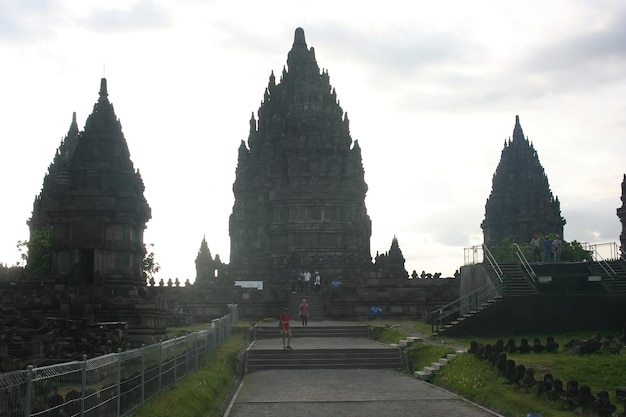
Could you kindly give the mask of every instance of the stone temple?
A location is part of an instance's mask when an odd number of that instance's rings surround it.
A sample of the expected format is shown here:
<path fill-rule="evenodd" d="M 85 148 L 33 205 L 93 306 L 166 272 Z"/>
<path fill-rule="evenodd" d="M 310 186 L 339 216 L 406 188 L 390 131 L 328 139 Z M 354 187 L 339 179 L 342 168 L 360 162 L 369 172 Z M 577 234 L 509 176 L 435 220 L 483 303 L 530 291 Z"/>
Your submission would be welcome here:
<path fill-rule="evenodd" d="M 51 227 L 53 232 L 51 252 L 51 272 L 47 279 L 54 283 L 77 285 L 117 285 L 146 286 L 142 268 L 144 252 L 143 233 L 147 222 L 151 217 L 151 210 L 143 194 L 144 185 L 138 170 L 134 169 L 127 144 L 112 105 L 108 99 L 106 79 L 102 78 L 98 100 L 86 122 L 84 130 L 79 133 L 74 115 L 68 134 L 58 150 L 45 178 L 41 192 L 34 202 L 33 212 L 29 225 L 32 239 L 34 233 L 44 227 Z"/>
<path fill-rule="evenodd" d="M 485 217 L 481 225 L 484 237 L 484 244 L 489 246 L 498 244 L 507 238 L 517 243 L 529 243 L 534 234 L 557 234 L 563 237 L 563 227 L 567 221 L 561 216 L 559 199 L 554 197 L 550 189 L 547 177 L 534 147 L 524 135 L 517 115 L 512 138 L 505 142 L 500 161 L 492 180 L 492 190 L 485 206 Z"/>
<path fill-rule="evenodd" d="M 75 113 L 67 135 L 60 145 L 44 179 L 40 194 L 35 199 L 29 225 L 31 242 L 43 230 L 51 230 L 50 257 L 50 272 L 38 278 L 46 292 L 44 305 L 33 308 L 32 312 L 46 316 L 55 315 L 77 319 L 88 325 L 100 322 L 127 322 L 130 342 L 136 344 L 153 341 L 163 336 L 165 329 L 165 312 L 147 297 L 143 262 L 145 251 L 143 236 L 146 224 L 151 217 L 151 210 L 144 196 L 144 185 L 139 171 L 134 168 L 120 122 L 108 97 L 107 82 L 103 77 L 100 84 L 99 98 L 87 120 L 83 131 L 78 130 Z"/>
<path fill-rule="evenodd" d="M 328 71 L 318 69 L 314 48 L 307 48 L 303 29 L 298 28 L 284 69 L 278 81 L 272 71 L 256 120 L 254 113 L 250 120 L 250 130 L 247 143 L 241 141 L 233 189 L 235 200 L 229 224 L 231 243 L 229 273 L 237 279 L 254 279 L 269 282 L 287 280 L 292 270 L 304 269 L 324 271 L 324 276 L 350 281 L 364 277 L 375 269 L 370 252 L 371 222 L 365 204 L 367 189 L 359 144 L 351 139 L 348 115 L 340 106 L 335 90 L 330 83 Z M 384 273 L 404 278 L 408 277 L 402 256 L 396 256 Z"/>

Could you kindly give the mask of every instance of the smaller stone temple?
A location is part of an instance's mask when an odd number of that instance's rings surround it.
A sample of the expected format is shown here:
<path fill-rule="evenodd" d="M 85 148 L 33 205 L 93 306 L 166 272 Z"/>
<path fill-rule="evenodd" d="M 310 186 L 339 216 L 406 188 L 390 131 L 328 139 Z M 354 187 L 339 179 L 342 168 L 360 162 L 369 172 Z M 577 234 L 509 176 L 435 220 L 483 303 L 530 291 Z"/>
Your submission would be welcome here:
<path fill-rule="evenodd" d="M 134 168 L 126 140 L 122 132 L 121 125 L 108 98 L 107 81 L 103 78 L 100 84 L 99 98 L 86 122 L 84 130 L 79 132 L 75 112 L 68 133 L 62 142 L 44 179 L 41 191 L 34 201 L 32 216 L 28 222 L 31 241 L 43 230 L 51 230 L 50 259 L 50 272 L 40 278 L 43 285 L 51 287 L 63 306 L 62 314 L 79 318 L 87 322 L 120 321 L 127 322 L 131 333 L 148 336 L 162 334 L 165 327 L 164 313 L 145 299 L 146 279 L 143 270 L 143 259 L 146 251 L 143 239 L 145 225 L 151 217 L 151 210 L 144 196 L 144 185 L 139 171 Z"/>
<path fill-rule="evenodd" d="M 202 287 L 206 287 L 216 282 L 223 270 L 223 265 L 218 254 L 216 254 L 214 259 L 212 256 L 205 237 L 204 236 L 195 261 L 196 267 L 196 276 L 195 283 Z"/>
<path fill-rule="evenodd" d="M 529 243 L 534 234 L 557 234 L 563 237 L 563 226 L 567 223 L 561 215 L 559 198 L 553 196 L 545 173 L 533 144 L 525 137 L 520 123 L 519 116 L 516 116 L 512 139 L 505 141 L 500 161 L 492 180 L 492 190 L 485 206 L 485 217 L 481 225 L 486 246 L 498 244 L 506 238 L 519 243 Z"/>
<path fill-rule="evenodd" d="M 56 284 L 91 285 L 118 285 L 145 286 L 145 280 L 142 269 L 144 252 L 143 232 L 152 214 L 143 194 L 144 185 L 138 170 L 134 169 L 127 144 L 122 132 L 120 123 L 108 98 L 106 79 L 102 79 L 98 101 L 86 122 L 85 129 L 79 133 L 74 115 L 69 132 L 59 149 L 44 180 L 43 187 L 34 204 L 32 217 L 29 223 L 32 236 L 38 229 L 48 226 L 52 228 L 51 271 L 47 279 Z"/>

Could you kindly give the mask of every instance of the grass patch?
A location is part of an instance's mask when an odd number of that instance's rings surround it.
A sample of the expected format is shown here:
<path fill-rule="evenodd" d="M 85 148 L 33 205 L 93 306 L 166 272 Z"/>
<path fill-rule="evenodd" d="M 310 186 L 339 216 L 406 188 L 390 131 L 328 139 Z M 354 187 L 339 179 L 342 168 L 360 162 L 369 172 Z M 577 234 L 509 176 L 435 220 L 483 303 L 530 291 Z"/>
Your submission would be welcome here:
<path fill-rule="evenodd" d="M 157 395 L 133 413 L 132 417 L 171 417 L 174 409 L 177 417 L 221 417 L 237 379 L 238 357 L 238 352 L 246 346 L 246 332 L 251 323 L 238 322 L 233 329 L 231 338 L 219 347 L 211 358 L 195 372 L 183 379 L 173 388 Z"/>
<path fill-rule="evenodd" d="M 470 337 L 460 338 L 432 337 L 436 344 L 416 344 L 408 349 L 414 363 L 414 369 L 419 369 L 454 351 L 450 346 L 459 346 L 469 349 L 471 341 L 476 340 L 480 343 L 494 345 L 497 339 L 503 339 L 505 343 L 511 338 L 519 345 L 522 338 L 528 339 L 532 345 L 534 337 L 539 337 L 544 345 L 548 336 L 553 336 L 560 346 L 558 352 L 550 353 L 509 354 L 507 358 L 534 370 L 535 379 L 541 381 L 546 373 L 552 374 L 554 378 L 563 381 L 564 389 L 568 380 L 577 380 L 579 385 L 587 384 L 595 396 L 600 389 L 608 390 L 611 403 L 621 410 L 624 404 L 615 397 L 615 387 L 626 385 L 624 374 L 626 367 L 626 349 L 621 349 L 620 353 L 616 354 L 603 350 L 597 353 L 584 355 L 574 355 L 563 346 L 572 339 L 587 340 L 593 335 L 592 330 L 545 335 L 534 334 L 481 338 Z M 533 391 L 527 392 L 522 388 L 512 384 L 494 370 L 488 361 L 469 354 L 462 354 L 435 373 L 431 383 L 451 390 L 464 397 L 507 416 L 524 416 L 532 412 L 540 413 L 544 416 L 559 417 L 570 417 L 574 415 L 591 416 L 590 412 L 576 409 L 564 400 L 551 401 Z M 430 326 L 423 323 L 408 321 L 379 321 L 367 324 L 378 329 L 379 341 L 386 343 L 394 343 L 416 333 L 430 336 Z M 621 335 L 621 329 L 601 333 L 605 335 Z"/>
<path fill-rule="evenodd" d="M 454 350 L 446 346 L 420 344 L 416 344 L 407 349 L 412 361 L 414 370 L 422 370 L 425 366 L 430 366 L 433 362 L 437 362 L 441 358 L 445 357 L 447 354 L 456 352 Z"/>
<path fill-rule="evenodd" d="M 581 410 L 562 400 L 550 401 L 545 396 L 539 397 L 535 391 L 527 392 L 522 388 L 511 383 L 492 369 L 488 361 L 469 354 L 463 354 L 434 375 L 432 382 L 450 389 L 465 397 L 508 416 L 525 415 L 530 412 L 538 412 L 545 416 L 563 417 L 575 415 L 592 416 L 591 411 Z M 508 354 L 506 358 L 514 360 L 516 364 L 533 369 L 536 380 L 541 381 L 546 373 L 552 374 L 554 379 L 560 379 L 565 387 L 568 380 L 576 380 L 580 386 L 584 384 L 589 386 L 593 395 L 603 389 L 608 391 L 611 403 L 620 410 L 624 404 L 615 397 L 615 387 L 625 385 L 624 370 L 626 366 L 626 353 L 623 349 L 617 354 L 602 350 L 597 353 L 582 355 L 573 354 L 563 346 L 572 339 L 585 340 L 591 338 L 592 332 L 553 334 L 560 346 L 558 352 L 548 353 Z M 512 337 L 518 344 L 523 337 L 531 341 L 536 337 L 540 337 L 545 344 L 546 335 L 518 335 L 502 338 L 505 342 Z M 469 347 L 471 340 L 475 340 L 493 345 L 497 339 L 458 339 L 454 341 Z"/>
<path fill-rule="evenodd" d="M 383 343 L 392 344 L 396 344 L 401 340 L 406 339 L 407 336 L 418 334 L 426 334 L 423 330 L 425 325 L 419 322 L 403 321 L 383 321 L 374 326 L 370 325 L 379 329 L 376 340 Z M 445 345 L 437 345 L 417 343 L 410 346 L 407 350 L 413 364 L 413 370 L 420 370 L 444 357 L 449 353 L 454 353 L 455 349 Z"/>
<path fill-rule="evenodd" d="M 563 409 L 561 403 L 550 404 L 542 398 L 538 398 L 535 394 L 525 392 L 520 388 L 516 388 L 509 384 L 505 378 L 497 376 L 488 362 L 469 354 L 462 354 L 436 373 L 432 379 L 433 383 L 447 388 L 470 400 L 487 407 L 507 416 L 524 416 L 532 412 L 538 412 L 545 416 L 558 417 L 571 417 L 573 414 L 571 409 Z"/>
<path fill-rule="evenodd" d="M 199 331 L 211 329 L 213 325 L 210 323 L 198 323 L 193 325 L 177 327 L 168 327 L 167 334 L 168 338 L 175 338 L 188 335 L 188 334 Z"/>
<path fill-rule="evenodd" d="M 390 328 L 383 328 L 379 336 L 376 340 L 388 344 L 395 344 L 406 337 L 406 333 L 401 330 L 389 327 Z"/>

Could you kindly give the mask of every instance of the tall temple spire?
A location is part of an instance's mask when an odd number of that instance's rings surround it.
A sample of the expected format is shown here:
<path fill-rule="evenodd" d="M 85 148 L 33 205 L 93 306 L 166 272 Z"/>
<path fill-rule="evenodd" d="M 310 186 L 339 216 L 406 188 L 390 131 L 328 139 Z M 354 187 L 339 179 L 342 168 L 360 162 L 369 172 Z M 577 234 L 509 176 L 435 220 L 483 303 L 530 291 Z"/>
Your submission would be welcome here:
<path fill-rule="evenodd" d="M 241 141 L 233 189 L 235 201 L 230 219 L 231 253 L 230 269 L 235 279 L 253 276 L 270 280 L 284 280 L 286 266 L 321 269 L 334 277 L 353 278 L 372 268 L 370 250 L 371 224 L 364 202 L 367 190 L 359 145 L 350 136 L 349 121 L 336 98 L 336 93 L 330 85 L 327 71 L 320 71 L 313 48 L 308 48 L 302 28 L 297 28 L 280 81 L 276 83 L 272 73 L 256 118 L 252 114 L 247 144 Z"/>
<path fill-rule="evenodd" d="M 519 117 L 516 115 L 512 141 L 505 143 L 498 166 L 492 180 L 492 190 L 485 206 L 485 218 L 481 225 L 484 236 L 484 243 L 488 245 L 498 244 L 503 240 L 507 238 L 519 243 L 529 243 L 534 234 L 558 234 L 562 237 L 565 219 L 561 217 L 560 204 L 559 200 L 553 196 L 549 186 L 548 179 L 538 157 L 535 149 L 524 136 Z"/>

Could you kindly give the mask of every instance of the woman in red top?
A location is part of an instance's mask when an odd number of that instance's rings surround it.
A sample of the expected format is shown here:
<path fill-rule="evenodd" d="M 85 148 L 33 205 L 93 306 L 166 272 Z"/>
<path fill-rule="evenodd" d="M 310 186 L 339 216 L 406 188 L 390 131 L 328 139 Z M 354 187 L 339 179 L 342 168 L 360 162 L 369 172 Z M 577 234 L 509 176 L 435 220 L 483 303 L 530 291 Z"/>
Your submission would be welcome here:
<path fill-rule="evenodd" d="M 290 327 L 290 318 L 287 307 L 286 309 L 285 307 L 279 318 L 282 337 L 283 342 L 283 346 L 285 350 L 291 350 L 292 348 L 290 345 L 292 335 Z M 285 339 L 286 339 L 287 337 L 287 343 Z"/>
<path fill-rule="evenodd" d="M 307 326 L 308 324 L 309 312 L 309 306 L 306 300 L 304 298 L 299 306 L 299 314 L 300 318 L 302 321 L 302 326 Z"/>

